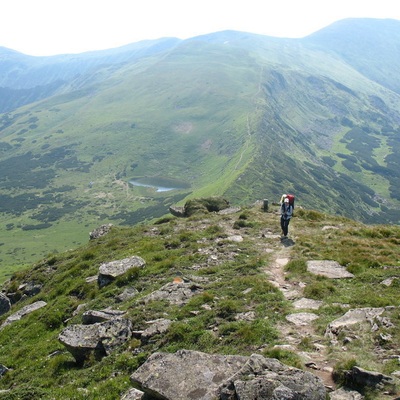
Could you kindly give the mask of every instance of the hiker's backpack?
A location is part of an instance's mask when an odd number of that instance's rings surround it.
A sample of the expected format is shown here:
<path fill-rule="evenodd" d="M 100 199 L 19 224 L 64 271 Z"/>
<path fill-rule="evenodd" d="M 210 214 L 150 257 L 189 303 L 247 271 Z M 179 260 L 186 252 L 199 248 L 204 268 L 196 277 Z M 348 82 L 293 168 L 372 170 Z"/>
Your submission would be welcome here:
<path fill-rule="evenodd" d="M 282 205 L 286 197 L 287 198 L 289 199 L 289 204 L 292 205 L 294 211 L 294 206 L 295 196 L 292 194 L 285 194 L 283 195 L 282 195 L 281 199 L 281 203 Z"/>
<path fill-rule="evenodd" d="M 289 199 L 289 204 L 292 205 L 292 206 L 294 210 L 294 206 L 295 196 L 292 194 L 287 194 L 286 197 L 287 198 Z"/>

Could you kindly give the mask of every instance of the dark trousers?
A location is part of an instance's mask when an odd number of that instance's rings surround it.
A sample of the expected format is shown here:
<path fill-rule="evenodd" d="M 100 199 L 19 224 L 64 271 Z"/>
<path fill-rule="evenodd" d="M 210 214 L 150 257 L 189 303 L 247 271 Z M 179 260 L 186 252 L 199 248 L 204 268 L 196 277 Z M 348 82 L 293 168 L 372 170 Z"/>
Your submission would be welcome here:
<path fill-rule="evenodd" d="M 282 215 L 281 218 L 281 228 L 283 232 L 283 235 L 286 236 L 288 235 L 288 229 L 290 221 L 290 219 L 285 219 Z"/>

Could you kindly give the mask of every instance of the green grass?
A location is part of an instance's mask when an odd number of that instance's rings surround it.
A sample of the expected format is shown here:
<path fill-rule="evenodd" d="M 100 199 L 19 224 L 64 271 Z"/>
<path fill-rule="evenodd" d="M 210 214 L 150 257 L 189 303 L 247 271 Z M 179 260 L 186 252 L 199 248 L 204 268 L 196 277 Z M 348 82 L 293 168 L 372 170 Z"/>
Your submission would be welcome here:
<path fill-rule="evenodd" d="M 48 303 L 46 307 L 3 329 L 0 336 L 1 355 L 0 363 L 11 369 L 0 381 L 0 389 L 12 389 L 8 398 L 28 398 L 28 388 L 33 387 L 32 395 L 50 399 L 95 397 L 110 398 L 120 397 L 130 386 L 129 376 L 154 351 L 174 351 L 184 348 L 212 353 L 248 355 L 259 352 L 293 366 L 302 368 L 302 362 L 297 353 L 273 347 L 285 342 L 278 327 L 292 310 L 290 304 L 276 287 L 269 282 L 264 271 L 270 264 L 270 255 L 262 250 L 268 243 L 259 234 L 266 229 L 279 233 L 279 221 L 274 213 L 265 213 L 256 205 L 233 215 L 195 214 L 189 218 L 160 218 L 155 223 L 122 228 L 116 226 L 104 237 L 87 243 L 77 249 L 49 255 L 28 269 L 14 273 L 6 287 L 22 299 L 21 284 L 28 281 L 42 284 L 41 292 L 33 298 L 23 299 L 13 307 L 13 312 L 32 301 L 43 300 Z M 381 281 L 394 274 L 398 265 L 398 250 L 392 245 L 399 239 L 399 228 L 392 226 L 368 227 L 343 218 L 338 218 L 316 212 L 298 209 L 293 223 L 298 236 L 291 261 L 286 265 L 286 280 L 305 283 L 304 296 L 325 302 L 317 312 L 316 330 L 322 338 L 327 324 L 347 311 L 348 307 L 381 307 L 398 303 L 398 282 L 386 287 Z M 57 336 L 66 324 L 81 323 L 81 312 L 90 309 L 99 310 L 107 307 L 118 308 L 126 311 L 136 330 L 142 330 L 150 319 L 167 318 L 173 321 L 166 334 L 154 336 L 148 344 L 133 338 L 115 352 L 99 361 L 89 356 L 81 368 L 58 341 Z M 161 300 L 145 304 L 137 301 L 171 281 L 177 276 L 192 277 L 203 290 L 180 307 Z M 100 263 L 127 257 L 136 254 L 146 259 L 146 268 L 129 271 L 107 286 L 100 289 L 96 283 L 87 283 L 86 278 L 96 275 Z M 351 280 L 329 280 L 306 272 L 306 259 L 338 259 L 343 256 L 341 249 L 345 249 L 348 262 L 354 269 L 355 278 Z M 353 340 L 345 356 L 354 358 L 358 366 L 380 370 L 379 361 L 374 355 L 373 347 L 377 338 L 363 331 L 363 341 Z M 399 319 L 394 310 L 389 317 L 395 328 L 389 330 L 393 339 L 384 345 L 388 353 L 394 352 L 400 342 L 398 331 Z M 140 289 L 137 297 L 118 304 L 114 297 L 127 287 Z M 235 230 L 246 238 L 241 242 L 229 242 L 226 229 L 232 230 L 239 220 L 247 223 Z M 378 262 L 370 265 L 357 248 L 352 251 L 355 239 L 369 250 L 369 257 Z M 332 358 L 338 358 L 338 371 L 345 359 L 332 348 Z M 313 346 L 305 338 L 300 345 L 305 352 Z M 339 225 L 342 230 L 321 230 L 324 225 Z M 80 304 L 84 308 L 75 316 L 71 316 Z M 385 365 L 385 371 L 395 370 L 396 365 Z M 237 318 L 250 312 L 253 318 Z"/>

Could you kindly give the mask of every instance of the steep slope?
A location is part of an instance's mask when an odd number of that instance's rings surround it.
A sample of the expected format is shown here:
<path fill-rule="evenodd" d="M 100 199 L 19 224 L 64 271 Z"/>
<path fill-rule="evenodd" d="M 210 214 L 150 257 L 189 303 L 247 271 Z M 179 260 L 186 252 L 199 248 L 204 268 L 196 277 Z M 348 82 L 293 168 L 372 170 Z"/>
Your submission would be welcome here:
<path fill-rule="evenodd" d="M 308 44 L 315 44 L 325 51 L 331 50 L 337 54 L 355 69 L 368 78 L 400 94 L 399 66 L 398 61 L 400 57 L 400 21 L 389 19 L 356 19 L 352 18 L 339 21 L 301 40 Z"/>
<path fill-rule="evenodd" d="M 13 300 L 11 309 L 0 317 L 1 328 L 0 335 L 2 375 L 0 381 L 1 397 L 5 399 L 18 398 L 91 398 L 118 399 L 132 386 L 129 376 L 156 351 L 174 352 L 180 349 L 197 350 L 211 354 L 262 355 L 279 359 L 286 364 L 307 370 L 323 378 L 326 385 L 334 389 L 339 381 L 333 381 L 332 367 L 339 378 L 353 366 L 389 375 L 399 369 L 397 352 L 399 344 L 398 281 L 400 230 L 394 226 L 378 226 L 374 228 L 349 220 L 298 207 L 290 226 L 289 239 L 280 241 L 278 206 L 272 206 L 265 213 L 258 204 L 240 209 L 233 208 L 211 213 L 198 213 L 188 218 L 165 217 L 152 224 L 144 224 L 131 228 L 113 227 L 106 235 L 90 241 L 79 249 L 49 256 L 25 271 L 17 273 L 2 288 L 2 305 L 5 296 Z M 83 319 L 100 318 L 113 313 L 132 322 L 132 337 L 116 346 L 108 356 L 90 356 L 80 365 L 58 339 L 64 328 L 78 326 Z M 325 334 L 329 325 L 351 309 L 386 309 L 382 317 L 343 326 L 335 340 Z M 140 257 L 147 263 L 143 268 L 132 268 L 104 285 L 97 280 L 101 265 L 133 256 Z M 312 273 L 306 268 L 309 260 L 334 260 L 346 267 L 347 279 L 330 278 Z M 40 303 L 42 308 L 23 314 L 24 307 Z M 388 397 L 379 390 L 373 393 L 375 400 Z M 179 297 L 179 291 L 190 287 L 190 294 Z M 169 324 L 166 329 L 155 326 L 162 321 Z M 371 388 L 361 386 L 360 391 L 371 393 Z M 296 316 L 304 318 L 301 324 L 294 322 Z M 314 316 L 306 324 L 306 316 Z M 159 297 L 169 291 L 169 296 Z"/>

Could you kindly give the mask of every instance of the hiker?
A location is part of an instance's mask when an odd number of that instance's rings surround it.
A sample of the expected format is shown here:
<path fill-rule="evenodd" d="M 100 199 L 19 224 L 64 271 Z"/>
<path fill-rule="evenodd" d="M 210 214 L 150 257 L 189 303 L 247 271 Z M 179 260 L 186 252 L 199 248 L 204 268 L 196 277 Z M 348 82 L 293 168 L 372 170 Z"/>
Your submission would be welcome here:
<path fill-rule="evenodd" d="M 283 202 L 281 206 L 281 226 L 283 237 L 286 238 L 288 234 L 288 229 L 291 217 L 292 217 L 293 211 L 293 207 L 289 202 L 289 198 L 286 197 Z"/>

